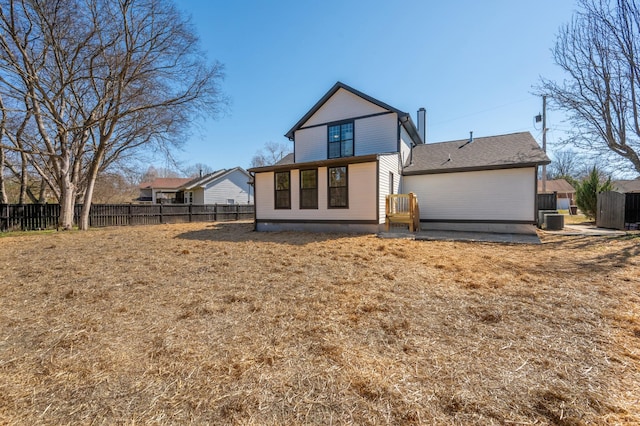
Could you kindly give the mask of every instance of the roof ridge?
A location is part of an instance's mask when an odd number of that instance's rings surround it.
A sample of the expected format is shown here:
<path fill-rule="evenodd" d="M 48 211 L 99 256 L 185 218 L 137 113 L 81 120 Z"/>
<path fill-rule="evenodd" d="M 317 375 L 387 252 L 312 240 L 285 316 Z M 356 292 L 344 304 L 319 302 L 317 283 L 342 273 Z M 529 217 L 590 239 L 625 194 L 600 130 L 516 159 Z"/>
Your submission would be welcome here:
<path fill-rule="evenodd" d="M 503 134 L 486 136 L 473 136 L 473 140 L 474 142 L 478 140 L 485 139 L 501 137 L 511 136 L 519 134 L 526 134 L 531 132 L 525 131 L 508 133 Z M 467 138 L 437 142 L 425 143 L 424 146 L 431 146 L 440 144 L 444 144 L 460 142 L 464 142 L 469 140 L 468 136 Z"/>
<path fill-rule="evenodd" d="M 343 89 L 367 101 L 384 109 L 397 113 L 399 117 L 410 117 L 410 114 L 394 107 L 378 99 L 368 95 L 338 80 L 302 117 L 284 136 L 291 140 L 296 130 L 301 127 L 303 123 L 307 121 L 340 89 Z"/>

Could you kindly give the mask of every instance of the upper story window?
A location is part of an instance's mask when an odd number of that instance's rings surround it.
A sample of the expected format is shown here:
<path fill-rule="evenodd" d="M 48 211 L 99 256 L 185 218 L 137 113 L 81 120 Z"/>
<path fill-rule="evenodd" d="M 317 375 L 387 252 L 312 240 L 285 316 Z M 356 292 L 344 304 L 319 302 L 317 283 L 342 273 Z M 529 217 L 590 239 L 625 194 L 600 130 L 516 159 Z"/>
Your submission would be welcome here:
<path fill-rule="evenodd" d="M 284 172 L 275 172 L 275 209 L 291 209 L 290 178 L 290 171 Z"/>
<path fill-rule="evenodd" d="M 347 122 L 328 126 L 328 158 L 350 157 L 354 155 L 354 122 Z"/>

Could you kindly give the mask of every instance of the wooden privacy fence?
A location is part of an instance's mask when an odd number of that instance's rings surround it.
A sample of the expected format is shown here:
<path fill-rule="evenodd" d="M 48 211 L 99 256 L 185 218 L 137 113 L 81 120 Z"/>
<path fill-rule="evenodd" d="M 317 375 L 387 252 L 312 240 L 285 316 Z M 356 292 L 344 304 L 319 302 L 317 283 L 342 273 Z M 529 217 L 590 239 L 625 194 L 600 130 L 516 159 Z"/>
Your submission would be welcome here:
<path fill-rule="evenodd" d="M 390 194 L 386 196 L 386 204 L 385 227 L 388 232 L 392 223 L 399 223 L 408 225 L 410 232 L 420 231 L 420 216 L 417 196 L 412 193 L 408 194 Z"/>
<path fill-rule="evenodd" d="M 596 226 L 605 228 L 636 230 L 640 228 L 640 193 L 628 193 L 624 194 L 612 191 L 608 191 L 598 194 L 597 199 Z"/>
<path fill-rule="evenodd" d="M 253 219 L 255 210 L 254 205 L 232 204 L 216 204 L 208 205 L 186 204 L 93 204 L 90 209 L 89 222 L 90 227 L 122 226 L 171 223 L 219 221 L 225 221 L 247 219 Z M 60 213 L 60 206 L 56 204 L 0 204 L 0 231 L 29 230 L 47 229 L 56 228 Z M 75 205 L 74 220 L 77 224 L 80 215 L 82 205 Z"/>
<path fill-rule="evenodd" d="M 537 210 L 557 210 L 557 193 L 538 193 L 537 196 Z"/>

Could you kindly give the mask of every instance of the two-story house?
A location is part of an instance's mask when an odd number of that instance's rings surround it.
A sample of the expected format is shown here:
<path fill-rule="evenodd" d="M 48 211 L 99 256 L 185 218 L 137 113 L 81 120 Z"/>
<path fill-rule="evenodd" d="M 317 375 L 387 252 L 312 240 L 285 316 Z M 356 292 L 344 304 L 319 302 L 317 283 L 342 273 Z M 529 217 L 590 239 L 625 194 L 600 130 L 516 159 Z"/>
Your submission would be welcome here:
<path fill-rule="evenodd" d="M 340 231 L 345 232 L 379 232 L 385 223 L 385 198 L 390 193 L 413 192 L 419 196 L 421 228 L 477 230 L 500 232 L 533 232 L 536 216 L 536 178 L 538 164 L 548 164 L 549 160 L 529 133 L 463 140 L 437 144 L 425 144 L 426 113 L 422 107 L 418 112 L 418 127 L 409 115 L 338 81 L 285 135 L 294 143 L 294 152 L 275 165 L 250 169 L 255 181 L 256 230 Z"/>

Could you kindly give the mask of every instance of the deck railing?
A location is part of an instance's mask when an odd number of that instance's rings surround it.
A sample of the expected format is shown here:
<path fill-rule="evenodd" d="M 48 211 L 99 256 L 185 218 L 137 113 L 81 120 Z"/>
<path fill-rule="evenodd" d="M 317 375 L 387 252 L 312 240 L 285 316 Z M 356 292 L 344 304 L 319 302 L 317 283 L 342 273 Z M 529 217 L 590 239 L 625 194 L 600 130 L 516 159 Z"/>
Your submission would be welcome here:
<path fill-rule="evenodd" d="M 385 227 L 388 232 L 391 224 L 396 223 L 404 224 L 408 225 L 410 232 L 414 232 L 419 231 L 420 225 L 420 216 L 417 196 L 413 193 L 407 194 L 389 194 L 386 198 L 386 212 Z"/>

